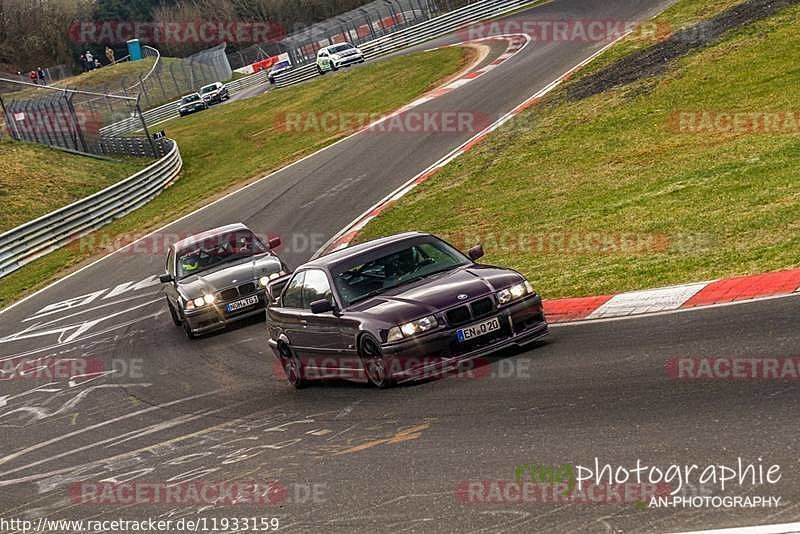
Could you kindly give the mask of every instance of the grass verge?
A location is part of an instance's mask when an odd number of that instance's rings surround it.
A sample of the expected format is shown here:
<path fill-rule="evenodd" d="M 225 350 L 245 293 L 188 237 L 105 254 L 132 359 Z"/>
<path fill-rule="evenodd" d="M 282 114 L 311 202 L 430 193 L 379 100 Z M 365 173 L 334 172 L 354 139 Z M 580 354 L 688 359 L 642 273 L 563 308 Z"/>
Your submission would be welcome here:
<path fill-rule="evenodd" d="M 148 161 L 131 158 L 121 161 L 110 161 L 72 154 L 32 143 L 12 141 L 0 138 L 0 226 L 1 233 L 98 191 L 131 175 L 145 166 Z"/>
<path fill-rule="evenodd" d="M 594 295 L 796 267 L 800 266 L 800 196 L 796 170 L 800 165 L 800 137 L 789 123 L 787 133 L 726 132 L 712 127 L 693 134 L 675 128 L 676 112 L 794 112 L 800 97 L 800 71 L 793 57 L 800 44 L 800 34 L 795 29 L 800 7 L 792 5 L 763 20 L 730 30 L 717 42 L 674 61 L 662 73 L 582 99 L 569 99 L 570 86 L 648 43 L 623 42 L 580 75 L 492 135 L 403 198 L 365 228 L 359 241 L 415 228 L 443 235 L 463 246 L 482 239 L 486 244 L 486 262 L 512 266 L 530 277 L 546 297 Z M 738 2 L 717 0 L 706 2 L 680 0 L 658 18 L 676 26 L 715 15 Z"/>
<path fill-rule="evenodd" d="M 234 102 L 164 124 L 159 129 L 167 128 L 167 134 L 178 142 L 184 162 L 183 172 L 177 182 L 145 206 L 100 230 L 109 234 L 148 231 L 201 206 L 214 198 L 330 144 L 349 132 L 333 134 L 318 131 L 285 133 L 275 130 L 275 117 L 285 112 L 346 111 L 369 113 L 386 113 L 394 110 L 434 87 L 469 63 L 474 52 L 468 49 L 447 48 L 434 51 L 403 56 L 326 76 L 298 86 L 272 91 L 254 98 Z M 0 305 L 4 306 L 64 274 L 67 269 L 92 258 L 92 253 L 67 246 L 41 258 L 2 279 L 0 286 Z"/>

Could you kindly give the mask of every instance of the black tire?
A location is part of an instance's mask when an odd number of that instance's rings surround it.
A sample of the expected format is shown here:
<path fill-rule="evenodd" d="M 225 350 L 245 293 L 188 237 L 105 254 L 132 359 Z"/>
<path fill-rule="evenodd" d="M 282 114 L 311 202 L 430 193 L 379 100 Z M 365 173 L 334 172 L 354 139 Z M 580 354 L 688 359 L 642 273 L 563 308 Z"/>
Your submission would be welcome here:
<path fill-rule="evenodd" d="M 194 339 L 198 336 L 191 329 L 191 327 L 188 321 L 184 318 L 182 321 L 183 328 L 186 335 L 189 340 Z"/>
<path fill-rule="evenodd" d="M 280 342 L 278 349 L 282 366 L 288 382 L 297 389 L 302 389 L 308 386 L 308 380 L 304 378 L 304 369 L 301 361 L 292 352 L 289 346 Z"/>
<path fill-rule="evenodd" d="M 395 381 L 389 376 L 390 372 L 387 366 L 379 345 L 371 336 L 366 335 L 361 338 L 359 345 L 359 353 L 367 378 L 371 384 L 381 389 L 389 388 L 395 385 Z"/>
<path fill-rule="evenodd" d="M 177 326 L 181 326 L 182 322 L 179 316 L 172 305 L 172 304 L 168 297 L 165 297 L 167 304 L 173 323 Z"/>
<path fill-rule="evenodd" d="M 325 72 L 318 64 L 317 68 L 319 75 L 324 75 L 325 73 Z"/>
<path fill-rule="evenodd" d="M 335 63 L 331 62 L 331 68 L 333 72 L 338 71 L 339 68 Z"/>

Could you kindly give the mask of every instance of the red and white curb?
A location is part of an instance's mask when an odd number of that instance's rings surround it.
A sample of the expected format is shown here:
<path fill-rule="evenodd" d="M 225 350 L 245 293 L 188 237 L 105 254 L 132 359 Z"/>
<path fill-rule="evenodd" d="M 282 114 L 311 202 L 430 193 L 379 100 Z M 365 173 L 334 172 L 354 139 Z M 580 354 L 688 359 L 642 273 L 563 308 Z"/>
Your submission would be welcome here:
<path fill-rule="evenodd" d="M 671 311 L 768 297 L 789 295 L 800 291 L 800 269 L 717 280 L 609 295 L 548 300 L 544 301 L 545 312 L 549 321 L 554 323 L 598 319 L 614 318 Z M 505 115 L 395 190 L 349 224 L 326 243 L 313 257 L 347 247 L 367 224 L 419 184 L 425 181 L 454 159 L 468 151 L 492 132 L 535 103 L 621 39 L 626 37 L 627 33 L 602 48 L 539 91 L 518 105 Z M 460 80 L 474 79 L 467 75 L 433 92 L 461 86 Z M 426 101 L 426 95 L 406 107 L 412 107 Z M 501 62 L 502 55 L 494 63 Z M 524 44 L 515 51 L 522 50 Z"/>
<path fill-rule="evenodd" d="M 467 73 L 439 87 L 432 90 L 391 113 L 368 125 L 365 129 L 373 128 L 379 124 L 418 106 L 448 93 L 463 86 L 503 63 L 524 49 L 531 40 L 530 36 L 523 34 L 509 34 L 482 38 L 466 42 L 461 42 L 443 47 L 434 48 L 426 51 L 431 51 L 443 48 L 459 47 L 470 44 L 487 41 L 504 41 L 508 42 L 506 50 L 491 63 L 481 68 Z"/>
<path fill-rule="evenodd" d="M 653 289 L 609 295 L 548 300 L 544 302 L 545 312 L 550 322 L 564 322 L 621 317 L 686 309 L 770 297 L 783 296 L 800 292 L 800 269 L 789 270 Z"/>

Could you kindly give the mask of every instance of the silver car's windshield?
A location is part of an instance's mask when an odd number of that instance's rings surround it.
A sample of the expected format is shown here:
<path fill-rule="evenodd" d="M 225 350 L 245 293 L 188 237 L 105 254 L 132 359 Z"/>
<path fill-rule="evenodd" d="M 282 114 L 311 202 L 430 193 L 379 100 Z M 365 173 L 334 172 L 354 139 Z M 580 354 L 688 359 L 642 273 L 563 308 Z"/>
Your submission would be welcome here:
<path fill-rule="evenodd" d="M 215 268 L 225 263 L 242 259 L 258 254 L 267 252 L 267 247 L 251 232 L 246 230 L 204 238 L 195 243 L 191 243 L 177 252 L 177 273 L 179 279 Z"/>

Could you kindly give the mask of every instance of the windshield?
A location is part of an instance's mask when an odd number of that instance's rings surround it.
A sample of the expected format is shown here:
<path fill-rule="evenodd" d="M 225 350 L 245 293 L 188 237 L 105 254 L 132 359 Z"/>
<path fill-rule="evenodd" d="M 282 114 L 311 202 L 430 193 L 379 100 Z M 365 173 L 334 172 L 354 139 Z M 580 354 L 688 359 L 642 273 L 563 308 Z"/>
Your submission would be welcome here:
<path fill-rule="evenodd" d="M 341 44 L 333 46 L 328 49 L 330 53 L 336 53 L 354 48 L 351 44 L 347 43 L 344 44 Z"/>
<path fill-rule="evenodd" d="M 212 85 L 208 85 L 201 88 L 200 93 L 203 94 L 211 92 L 217 89 L 217 88 L 216 84 L 210 84 Z"/>
<path fill-rule="evenodd" d="M 185 103 L 191 103 L 200 100 L 200 96 L 196 94 L 191 94 L 193 95 L 188 95 L 182 98 L 182 102 Z"/>
<path fill-rule="evenodd" d="M 177 252 L 177 271 L 179 279 L 204 271 L 215 268 L 224 263 L 240 260 L 258 254 L 267 252 L 267 248 L 249 229 L 235 232 L 208 237 L 186 246 Z"/>
<path fill-rule="evenodd" d="M 334 283 L 346 306 L 366 298 L 440 272 L 446 271 L 471 263 L 464 255 L 441 240 L 431 238 L 428 240 L 409 244 L 400 250 L 394 248 L 391 253 L 376 258 L 357 265 L 347 265 L 333 272 Z"/>
<path fill-rule="evenodd" d="M 275 71 L 285 68 L 287 68 L 291 65 L 289 61 L 282 61 L 277 63 L 273 66 L 272 70 Z"/>

